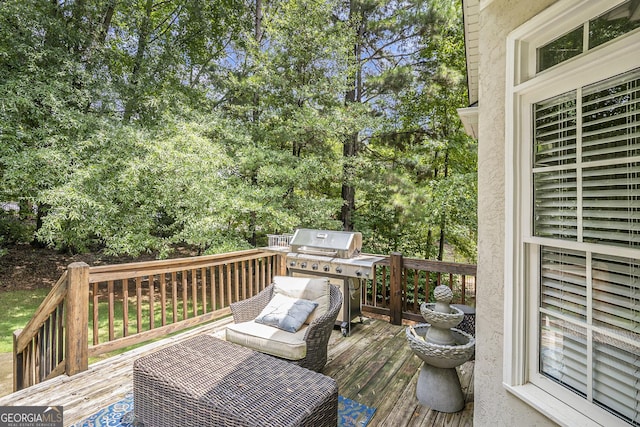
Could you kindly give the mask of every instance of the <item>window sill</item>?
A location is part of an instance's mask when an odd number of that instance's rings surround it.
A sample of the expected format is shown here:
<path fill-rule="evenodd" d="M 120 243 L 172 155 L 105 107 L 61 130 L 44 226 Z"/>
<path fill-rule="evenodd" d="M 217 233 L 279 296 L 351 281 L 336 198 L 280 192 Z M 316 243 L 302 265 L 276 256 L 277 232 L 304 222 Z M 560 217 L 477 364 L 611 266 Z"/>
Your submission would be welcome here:
<path fill-rule="evenodd" d="M 518 386 L 513 386 L 503 383 L 503 386 L 510 392 L 541 413 L 560 425 L 565 426 L 601 426 L 601 425 L 565 403 L 538 387 L 530 383 Z"/>

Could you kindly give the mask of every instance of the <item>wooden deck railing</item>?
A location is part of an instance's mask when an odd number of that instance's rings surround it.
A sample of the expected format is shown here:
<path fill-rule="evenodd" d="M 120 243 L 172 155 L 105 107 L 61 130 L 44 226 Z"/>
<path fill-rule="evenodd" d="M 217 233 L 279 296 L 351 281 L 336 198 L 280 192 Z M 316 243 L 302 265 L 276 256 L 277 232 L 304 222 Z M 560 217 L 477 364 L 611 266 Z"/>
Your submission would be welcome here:
<path fill-rule="evenodd" d="M 71 264 L 46 298 L 25 328 L 14 333 L 14 392 L 60 374 L 72 375 L 87 369 L 89 358 L 146 341 L 229 315 L 231 303 L 253 296 L 271 283 L 273 276 L 284 273 L 284 264 L 278 255 L 255 249 L 218 255 L 93 267 L 80 263 Z"/>
<path fill-rule="evenodd" d="M 433 302 L 433 291 L 436 286 L 443 284 L 448 286 L 452 289 L 454 296 L 453 303 L 475 306 L 476 276 L 476 265 L 405 258 L 399 253 L 395 253 L 376 264 L 374 274 L 363 289 L 362 301 L 363 309 L 375 313 L 389 316 L 391 323 L 401 324 L 402 319 L 417 321 L 425 321 L 420 312 L 420 306 L 422 302 Z"/>
<path fill-rule="evenodd" d="M 229 315 L 231 303 L 253 296 L 271 283 L 273 276 L 287 274 L 283 254 L 256 249 L 217 255 L 93 267 L 83 263 L 72 263 L 58 281 L 25 328 L 14 333 L 14 392 L 60 374 L 73 375 L 87 369 L 89 358 L 146 341 Z M 435 285 L 446 284 L 453 288 L 456 303 L 475 305 L 475 284 L 476 266 L 414 259 L 405 259 L 399 254 L 393 254 L 375 265 L 373 278 L 362 281 L 362 310 L 389 316 L 391 323 L 401 324 L 403 318 L 420 321 L 419 306 L 422 301 L 430 301 Z"/>

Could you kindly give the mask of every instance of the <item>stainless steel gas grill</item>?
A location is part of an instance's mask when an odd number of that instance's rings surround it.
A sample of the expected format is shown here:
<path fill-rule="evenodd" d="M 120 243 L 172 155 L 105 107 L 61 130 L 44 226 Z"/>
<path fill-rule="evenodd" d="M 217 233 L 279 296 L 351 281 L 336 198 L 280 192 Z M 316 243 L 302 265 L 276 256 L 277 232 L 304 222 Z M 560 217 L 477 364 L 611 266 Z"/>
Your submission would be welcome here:
<path fill-rule="evenodd" d="M 331 283 L 336 285 L 343 291 L 343 305 L 338 315 L 336 324 L 341 326 L 342 333 L 345 337 L 350 334 L 352 321 L 358 317 L 362 322 L 361 301 L 361 293 L 362 285 L 366 286 L 366 279 L 372 277 L 374 264 L 384 258 L 372 255 L 362 254 L 362 234 L 358 232 L 350 232 L 326 230 L 298 229 L 291 238 L 289 245 L 289 251 L 286 256 L 288 275 L 302 277 L 317 276 L 328 277 Z"/>

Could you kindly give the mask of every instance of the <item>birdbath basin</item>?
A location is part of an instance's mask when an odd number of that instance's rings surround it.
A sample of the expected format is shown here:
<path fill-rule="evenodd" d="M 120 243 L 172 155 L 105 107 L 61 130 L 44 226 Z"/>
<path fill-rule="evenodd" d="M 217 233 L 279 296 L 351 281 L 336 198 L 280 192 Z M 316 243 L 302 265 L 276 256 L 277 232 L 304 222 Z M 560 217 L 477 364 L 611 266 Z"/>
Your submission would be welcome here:
<path fill-rule="evenodd" d="M 464 363 L 470 359 L 474 353 L 475 349 L 475 340 L 473 336 L 463 331 L 456 329 L 451 330 L 457 345 L 442 345 L 434 344 L 426 345 L 424 338 L 428 331 L 431 325 L 423 323 L 418 324 L 413 327 L 418 336 L 418 338 L 411 333 L 408 327 L 406 331 L 407 339 L 410 347 L 418 357 L 427 364 L 440 368 L 454 368 Z"/>

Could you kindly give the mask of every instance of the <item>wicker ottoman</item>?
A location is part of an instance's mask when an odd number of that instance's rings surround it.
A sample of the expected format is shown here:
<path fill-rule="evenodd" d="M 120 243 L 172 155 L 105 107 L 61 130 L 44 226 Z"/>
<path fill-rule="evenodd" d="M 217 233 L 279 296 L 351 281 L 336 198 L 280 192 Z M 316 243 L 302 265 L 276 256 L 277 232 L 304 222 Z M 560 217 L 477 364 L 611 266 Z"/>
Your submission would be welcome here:
<path fill-rule="evenodd" d="M 337 426 L 338 384 L 331 378 L 296 365 L 204 334 L 140 358 L 134 362 L 133 379 L 135 421 L 145 427 L 259 426 Z"/>

